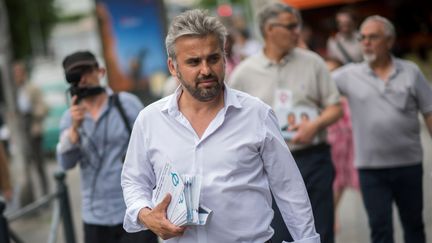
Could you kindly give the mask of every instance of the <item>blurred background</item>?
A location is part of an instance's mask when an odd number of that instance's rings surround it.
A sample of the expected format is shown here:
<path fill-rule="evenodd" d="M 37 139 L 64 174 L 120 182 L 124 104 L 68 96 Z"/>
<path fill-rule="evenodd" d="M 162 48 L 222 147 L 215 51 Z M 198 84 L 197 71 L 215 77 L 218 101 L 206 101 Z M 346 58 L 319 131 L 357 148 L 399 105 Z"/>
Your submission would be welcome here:
<path fill-rule="evenodd" d="M 257 30 L 254 16 L 257 11 L 268 0 L 73 0 L 0 0 L 0 113 L 2 120 L 0 138 L 7 149 L 13 185 L 13 198 L 7 205 L 6 212 L 11 213 L 37 200 L 46 194 L 37 181 L 41 179 L 24 157 L 27 139 L 20 117 L 17 113 L 16 94 L 17 88 L 12 79 L 12 63 L 17 60 L 23 61 L 27 68 L 28 80 L 40 88 L 45 102 L 48 106 L 48 113 L 43 122 L 43 151 L 47 164 L 45 168 L 48 182 L 54 185 L 53 172 L 57 169 L 54 154 L 59 134 L 58 124 L 63 111 L 68 108 L 67 88 L 61 64 L 66 55 L 78 50 L 88 49 L 96 54 L 101 64 L 107 68 L 108 74 L 104 81 L 116 91 L 128 91 L 137 95 L 146 105 L 164 96 L 172 89 L 166 64 L 166 53 L 164 47 L 164 39 L 170 19 L 187 9 L 199 7 L 207 9 L 215 15 L 219 16 L 232 33 L 234 49 L 242 59 L 260 48 L 261 40 Z M 335 13 L 346 6 L 354 10 L 358 22 L 375 13 L 387 17 L 396 25 L 397 39 L 393 54 L 416 62 L 428 79 L 432 81 L 432 1 L 410 0 L 284 0 L 301 11 L 303 22 L 303 42 L 312 50 L 323 56 L 327 54 L 326 46 L 328 38 L 336 33 Z M 343 204 L 340 217 L 342 228 L 337 238 L 338 242 L 367 242 L 369 234 L 363 205 L 358 193 L 349 191 Z M 52 219 L 51 206 L 15 222 L 10 227 L 26 242 L 46 242 Z M 431 142 L 423 125 L 422 136 L 425 153 L 425 218 L 429 240 L 432 240 L 432 199 L 430 191 L 431 179 Z M 76 169 L 68 173 L 67 183 L 69 187 L 77 243 L 81 240 L 81 221 L 79 211 L 79 176 Z M 396 239 L 402 243 L 400 227 L 396 221 Z M 58 242 L 64 240 L 60 229 Z M 249 49 L 240 49 L 247 41 Z M 51 185 L 50 192 L 56 188 Z"/>

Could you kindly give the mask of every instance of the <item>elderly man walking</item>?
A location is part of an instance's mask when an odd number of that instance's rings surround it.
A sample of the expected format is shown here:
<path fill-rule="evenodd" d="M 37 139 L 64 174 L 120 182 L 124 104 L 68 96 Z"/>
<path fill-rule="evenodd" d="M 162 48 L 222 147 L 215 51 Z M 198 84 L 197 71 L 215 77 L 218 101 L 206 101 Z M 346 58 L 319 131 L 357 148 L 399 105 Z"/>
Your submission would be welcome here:
<path fill-rule="evenodd" d="M 352 113 L 355 150 L 355 164 L 359 170 L 360 184 L 371 230 L 372 243 L 393 243 L 392 205 L 394 201 L 398 209 L 404 231 L 405 243 L 426 243 L 423 220 L 422 161 L 423 157 L 420 139 L 420 127 L 417 113 L 422 113 L 430 134 L 432 134 L 432 90 L 424 76 L 415 64 L 395 57 L 390 52 L 395 39 L 394 27 L 390 21 L 380 16 L 370 16 L 362 24 L 360 30 L 362 49 L 365 62 L 358 64 L 350 64 L 334 72 L 334 78 L 341 93 L 347 96 Z"/>

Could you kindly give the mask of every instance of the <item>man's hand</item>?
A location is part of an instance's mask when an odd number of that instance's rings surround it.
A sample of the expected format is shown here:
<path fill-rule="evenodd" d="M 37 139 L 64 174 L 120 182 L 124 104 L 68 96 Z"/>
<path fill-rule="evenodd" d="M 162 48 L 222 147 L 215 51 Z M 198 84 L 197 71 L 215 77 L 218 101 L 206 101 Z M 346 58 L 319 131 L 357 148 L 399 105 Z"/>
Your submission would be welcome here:
<path fill-rule="evenodd" d="M 308 144 L 312 143 L 313 140 L 319 129 L 317 124 L 313 122 L 305 121 L 300 124 L 293 127 L 292 130 L 296 130 L 297 131 L 295 135 L 291 141 L 294 144 Z"/>
<path fill-rule="evenodd" d="M 144 224 L 148 228 L 164 240 L 183 235 L 184 231 L 185 231 L 186 227 L 180 227 L 173 224 L 168 220 L 166 216 L 166 212 L 171 200 L 171 195 L 168 194 L 162 201 L 161 203 L 156 206 L 153 210 L 146 208 L 141 209 L 138 216 L 140 222 Z"/>
<path fill-rule="evenodd" d="M 320 130 L 324 129 L 328 126 L 335 122 L 341 117 L 343 116 L 343 112 L 341 107 L 339 103 L 338 104 L 330 105 L 325 108 L 321 113 L 320 116 L 312 121 L 304 121 L 299 125 L 297 126 L 298 132 L 291 141 L 294 144 L 311 144 L 315 136 Z"/>
<path fill-rule="evenodd" d="M 85 115 L 85 109 L 83 105 L 76 102 L 78 97 L 76 95 L 74 96 L 73 96 L 71 101 L 72 103 L 71 108 L 70 106 L 70 111 L 72 119 L 72 125 L 69 131 L 69 137 L 72 143 L 77 143 L 79 139 L 79 136 L 78 129 L 81 125 Z"/>

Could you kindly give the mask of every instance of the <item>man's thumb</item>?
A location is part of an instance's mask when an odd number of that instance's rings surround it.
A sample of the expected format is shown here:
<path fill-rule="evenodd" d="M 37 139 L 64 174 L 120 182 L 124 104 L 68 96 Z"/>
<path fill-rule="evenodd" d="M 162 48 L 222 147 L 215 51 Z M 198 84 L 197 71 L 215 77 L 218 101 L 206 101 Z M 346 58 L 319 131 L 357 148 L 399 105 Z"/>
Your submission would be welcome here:
<path fill-rule="evenodd" d="M 165 212 L 168 207 L 171 201 L 171 195 L 168 193 L 160 203 L 159 205 L 161 209 L 163 209 Z"/>

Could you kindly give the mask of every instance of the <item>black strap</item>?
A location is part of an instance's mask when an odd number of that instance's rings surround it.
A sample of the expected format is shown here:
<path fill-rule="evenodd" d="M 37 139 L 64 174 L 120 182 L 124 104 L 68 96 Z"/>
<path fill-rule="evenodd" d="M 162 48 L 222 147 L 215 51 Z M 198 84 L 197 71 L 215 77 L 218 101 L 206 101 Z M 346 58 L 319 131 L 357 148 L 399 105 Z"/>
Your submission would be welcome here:
<path fill-rule="evenodd" d="M 353 62 L 353 60 L 337 38 L 335 38 L 335 41 L 338 48 L 341 52 L 342 54 L 349 63 Z"/>
<path fill-rule="evenodd" d="M 120 101 L 118 93 L 116 93 L 112 95 L 114 105 L 115 105 L 119 112 L 126 127 L 130 134 L 132 131 L 132 129 L 130 125 L 129 121 L 127 117 L 124 109 Z"/>

